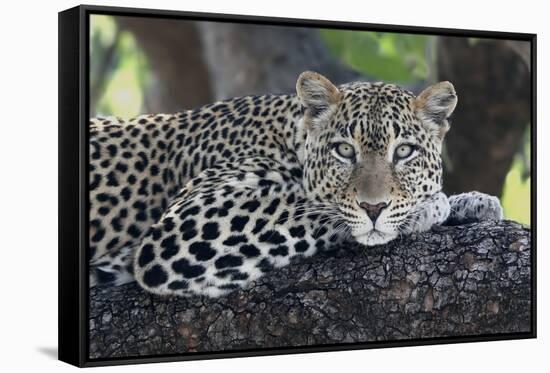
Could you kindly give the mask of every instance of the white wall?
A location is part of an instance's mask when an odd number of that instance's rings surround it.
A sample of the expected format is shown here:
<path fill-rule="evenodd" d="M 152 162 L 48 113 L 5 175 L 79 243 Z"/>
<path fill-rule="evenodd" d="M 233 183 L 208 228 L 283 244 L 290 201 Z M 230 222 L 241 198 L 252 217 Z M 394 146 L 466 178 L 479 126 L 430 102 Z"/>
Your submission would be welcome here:
<path fill-rule="evenodd" d="M 0 38 L 0 93 L 3 113 L 0 117 L 0 228 L 0 366 L 6 372 L 33 369 L 42 372 L 71 369 L 52 357 L 57 344 L 57 19 L 57 11 L 79 4 L 73 1 L 35 2 L 14 0 L 3 2 Z M 152 2 L 135 1 L 95 1 L 99 5 L 114 5 L 196 11 L 413 25 L 419 25 L 538 33 L 538 104 L 538 144 L 539 182 L 538 211 L 548 207 L 549 198 L 543 194 L 548 188 L 549 177 L 542 165 L 550 163 L 550 147 L 541 143 L 549 140 L 548 81 L 549 55 L 549 20 L 543 1 L 488 2 L 467 0 L 422 2 L 413 0 L 369 1 L 277 1 L 211 0 L 176 1 L 160 0 Z M 222 371 L 308 371 L 337 372 L 356 367 L 363 371 L 428 371 L 463 372 L 467 371 L 536 372 L 545 361 L 548 368 L 549 333 L 548 328 L 548 311 L 549 276 L 547 271 L 550 215 L 539 212 L 538 267 L 539 339 L 535 340 L 466 344 L 253 358 L 124 367 L 118 367 L 111 370 L 139 372 L 151 369 L 158 371 L 198 371 L 202 373 Z"/>

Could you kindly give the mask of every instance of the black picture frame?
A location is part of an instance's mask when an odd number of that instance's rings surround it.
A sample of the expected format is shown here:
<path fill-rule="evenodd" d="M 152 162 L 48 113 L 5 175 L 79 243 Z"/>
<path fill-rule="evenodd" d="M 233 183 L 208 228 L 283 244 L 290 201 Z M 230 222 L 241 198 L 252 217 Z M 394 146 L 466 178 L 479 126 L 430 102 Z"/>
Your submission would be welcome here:
<path fill-rule="evenodd" d="M 536 34 L 391 25 L 282 18 L 145 9 L 81 5 L 59 13 L 59 165 L 59 335 L 59 360 L 81 367 L 222 358 L 360 349 L 457 343 L 536 338 L 536 238 L 537 234 L 536 197 L 537 172 L 536 161 Z M 91 14 L 98 14 L 246 23 L 308 27 L 339 28 L 353 30 L 387 31 L 414 34 L 430 34 L 497 39 L 509 39 L 527 41 L 531 43 L 531 136 L 532 140 L 531 157 L 531 226 L 532 230 L 531 281 L 531 296 L 532 314 L 531 331 L 511 334 L 466 336 L 394 341 L 267 349 L 151 356 L 109 359 L 88 359 L 88 267 L 86 251 L 88 240 L 88 135 L 87 124 L 89 116 L 89 18 Z"/>

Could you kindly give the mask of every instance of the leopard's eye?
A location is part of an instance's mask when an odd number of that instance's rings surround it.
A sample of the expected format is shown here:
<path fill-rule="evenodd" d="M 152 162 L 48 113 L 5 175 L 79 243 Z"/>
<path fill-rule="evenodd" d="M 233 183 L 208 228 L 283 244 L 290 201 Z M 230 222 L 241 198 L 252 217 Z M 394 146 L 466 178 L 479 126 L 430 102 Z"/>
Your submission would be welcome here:
<path fill-rule="evenodd" d="M 415 148 L 413 145 L 409 144 L 402 144 L 395 149 L 394 156 L 394 161 L 397 161 L 405 159 L 411 156 Z"/>
<path fill-rule="evenodd" d="M 339 143 L 335 144 L 335 149 L 337 154 L 341 157 L 353 161 L 355 158 L 355 152 L 354 148 L 350 144 L 342 142 L 343 143 Z"/>

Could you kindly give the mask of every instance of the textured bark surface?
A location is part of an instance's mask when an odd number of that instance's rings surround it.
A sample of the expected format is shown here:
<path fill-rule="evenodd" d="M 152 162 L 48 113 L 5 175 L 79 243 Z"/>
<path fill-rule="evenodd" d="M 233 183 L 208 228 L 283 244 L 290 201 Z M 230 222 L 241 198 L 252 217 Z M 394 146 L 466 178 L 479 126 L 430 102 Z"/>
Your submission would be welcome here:
<path fill-rule="evenodd" d="M 502 221 L 451 227 L 436 227 L 431 232 L 415 235 L 375 248 L 347 247 L 335 253 L 321 254 L 269 273 L 252 287 L 218 299 L 201 298 L 163 298 L 146 293 L 134 284 L 111 288 L 92 288 L 90 294 L 90 358 L 99 358 L 290 346 L 297 346 L 419 338 L 524 332 L 529 332 L 531 325 L 531 234 L 529 229 L 514 222 Z"/>

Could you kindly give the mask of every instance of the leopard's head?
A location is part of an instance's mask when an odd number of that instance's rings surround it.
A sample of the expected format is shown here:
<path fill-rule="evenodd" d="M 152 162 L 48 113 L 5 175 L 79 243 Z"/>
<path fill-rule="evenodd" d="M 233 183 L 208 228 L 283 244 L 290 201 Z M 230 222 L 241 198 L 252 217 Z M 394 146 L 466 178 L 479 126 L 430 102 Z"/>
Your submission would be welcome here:
<path fill-rule="evenodd" d="M 297 94 L 304 108 L 303 124 L 307 131 L 304 172 L 304 187 L 310 199 L 317 201 L 320 211 L 333 211 L 359 243 L 370 246 L 385 243 L 397 237 L 411 220 L 415 206 L 442 189 L 442 169 L 441 150 L 444 137 L 449 128 L 449 118 L 457 103 L 457 97 L 453 85 L 448 82 L 441 82 L 429 87 L 417 96 L 395 85 L 380 83 L 356 82 L 337 87 L 324 77 L 314 72 L 303 72 L 297 82 Z"/>

